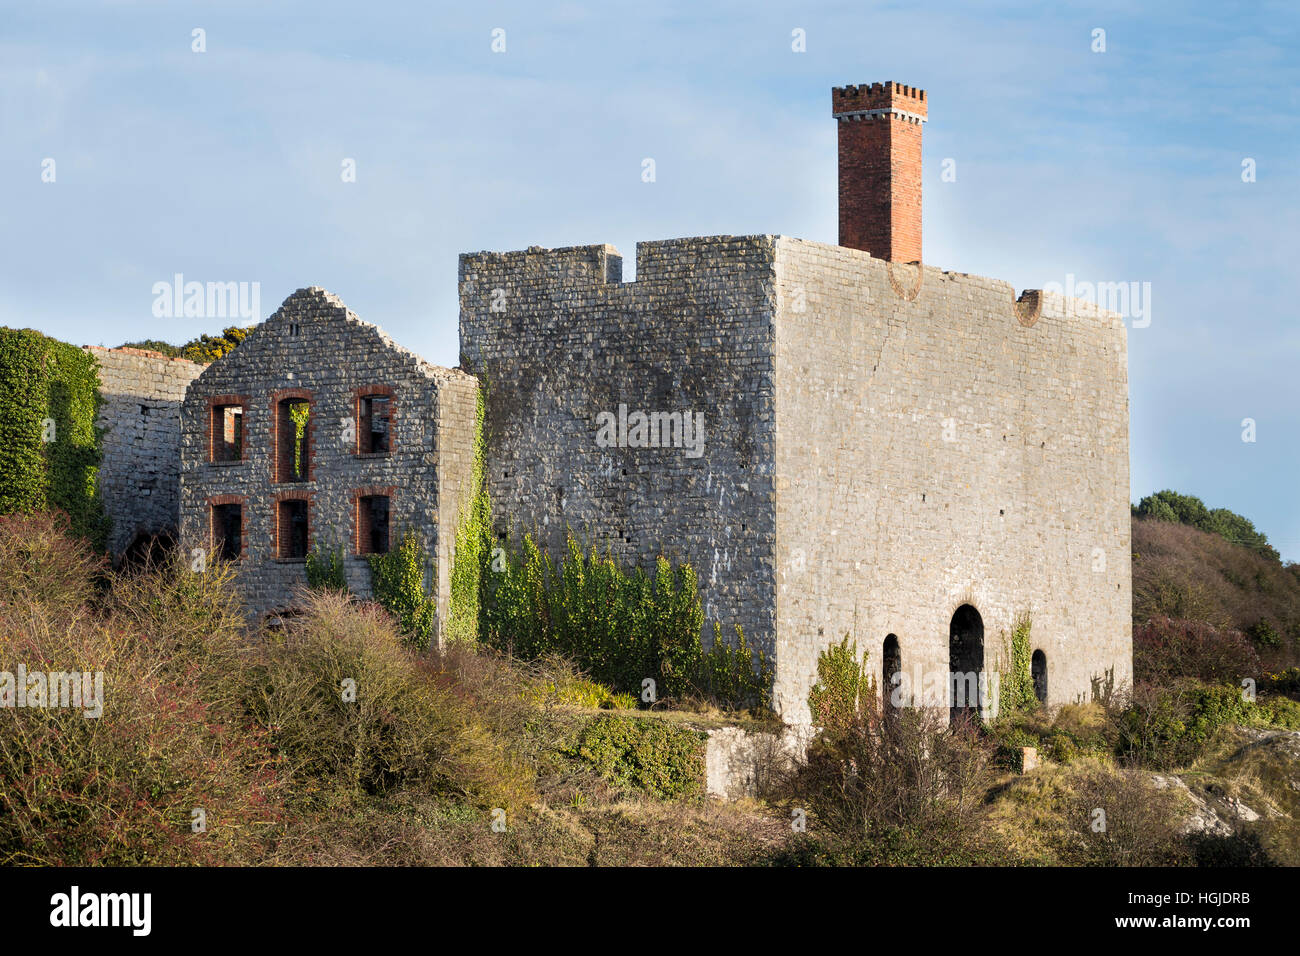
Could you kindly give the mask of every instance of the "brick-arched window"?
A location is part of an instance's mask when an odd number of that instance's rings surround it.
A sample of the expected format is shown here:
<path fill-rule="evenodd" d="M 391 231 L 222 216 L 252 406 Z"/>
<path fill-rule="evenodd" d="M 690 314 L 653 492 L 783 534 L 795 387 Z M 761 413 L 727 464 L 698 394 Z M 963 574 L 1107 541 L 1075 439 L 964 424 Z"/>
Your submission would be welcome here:
<path fill-rule="evenodd" d="M 228 561 L 236 561 L 242 559 L 246 537 L 246 498 L 238 495 L 219 495 L 208 498 L 209 520 L 209 538 L 212 557 Z"/>
<path fill-rule="evenodd" d="M 356 389 L 354 393 L 356 430 L 356 455 L 388 455 L 393 452 L 394 446 L 396 411 L 395 391 L 391 386 L 371 385 Z"/>
<path fill-rule="evenodd" d="M 207 435 L 207 461 L 214 463 L 238 463 L 247 459 L 247 419 L 248 397 L 240 395 L 219 395 L 209 397 L 206 427 Z"/>
<path fill-rule="evenodd" d="M 271 406 L 272 419 L 271 440 L 272 468 L 273 480 L 278 483 L 314 481 L 315 413 L 312 393 L 304 389 L 286 389 L 273 392 Z M 305 427 L 300 432 L 295 419 L 295 410 L 305 408 L 307 415 Z"/>
<path fill-rule="evenodd" d="M 354 554 L 359 555 L 386 553 L 391 544 L 390 528 L 395 486 L 368 486 L 354 490 L 352 494 L 354 523 Z"/>
<path fill-rule="evenodd" d="M 281 560 L 304 560 L 312 547 L 311 520 L 311 493 L 304 491 L 286 491 L 277 495 L 274 502 L 273 524 L 274 536 L 274 556 Z"/>

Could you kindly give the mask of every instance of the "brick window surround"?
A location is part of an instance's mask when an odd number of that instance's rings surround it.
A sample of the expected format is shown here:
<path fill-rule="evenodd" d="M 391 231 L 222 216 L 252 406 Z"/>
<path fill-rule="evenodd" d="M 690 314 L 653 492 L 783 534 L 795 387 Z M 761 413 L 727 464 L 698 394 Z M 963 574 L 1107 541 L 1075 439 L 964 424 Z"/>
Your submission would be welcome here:
<path fill-rule="evenodd" d="M 207 411 L 205 417 L 205 437 L 206 459 L 209 463 L 222 464 L 237 464 L 248 460 L 248 419 L 249 397 L 245 395 L 226 394 L 211 396 L 207 399 Z M 237 415 L 226 410 L 235 408 L 240 409 Z"/>
<path fill-rule="evenodd" d="M 353 555 L 360 556 L 378 552 L 373 548 L 372 535 L 373 527 L 371 521 L 370 498 L 387 498 L 388 526 L 389 530 L 388 547 L 392 545 L 391 533 L 394 501 L 396 486 L 365 486 L 353 490 L 351 495 L 353 522 Z"/>
<path fill-rule="evenodd" d="M 275 494 L 272 517 L 273 539 L 273 558 L 280 561 L 304 561 L 313 544 L 312 525 L 312 492 L 301 490 L 288 490 Z M 292 519 L 295 503 L 301 503 L 305 519 L 301 538 L 295 541 Z M 294 544 L 298 545 L 298 553 L 294 553 Z"/>
<path fill-rule="evenodd" d="M 279 390 L 272 393 L 270 403 L 271 418 L 270 439 L 271 473 L 275 483 L 299 483 L 315 481 L 315 440 L 317 409 L 312 392 L 306 389 L 292 388 Z M 299 481 L 294 481 L 294 450 L 293 445 L 294 427 L 290 417 L 288 400 L 299 400 L 307 402 L 311 408 L 304 437 L 305 476 Z"/>
<path fill-rule="evenodd" d="M 353 403 L 356 426 L 356 444 L 354 455 L 384 457 L 392 454 L 395 449 L 397 410 L 397 403 L 394 390 L 391 386 L 379 385 L 370 385 L 356 388 L 353 393 Z M 371 444 L 371 422 L 366 413 L 367 399 L 386 398 L 388 410 L 386 435 L 387 439 L 387 449 L 383 451 L 373 451 Z"/>
<path fill-rule="evenodd" d="M 224 530 L 221 525 L 219 509 L 229 506 L 239 506 L 239 514 L 238 549 L 234 556 L 223 556 L 227 560 L 241 560 L 246 550 L 248 509 L 246 496 L 232 494 L 210 496 L 207 500 L 207 508 L 209 520 L 209 553 L 216 557 L 223 549 Z"/>

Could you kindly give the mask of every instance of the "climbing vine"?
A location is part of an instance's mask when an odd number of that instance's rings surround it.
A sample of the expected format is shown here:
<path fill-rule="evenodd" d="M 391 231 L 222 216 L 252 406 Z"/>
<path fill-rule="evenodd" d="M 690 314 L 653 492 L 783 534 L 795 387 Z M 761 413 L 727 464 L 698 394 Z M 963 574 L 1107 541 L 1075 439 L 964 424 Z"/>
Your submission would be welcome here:
<path fill-rule="evenodd" d="M 1031 619 L 1028 613 L 1019 616 L 1016 620 L 1008 642 L 1004 637 L 1004 660 L 1009 660 L 1010 672 L 999 674 L 999 686 L 998 709 L 999 716 L 1009 716 L 1017 712 L 1030 709 L 1037 704 L 1031 670 Z"/>
<path fill-rule="evenodd" d="M 436 628 L 436 601 L 426 590 L 426 568 L 427 560 L 421 537 L 413 530 L 408 528 L 399 534 L 396 545 L 386 553 L 367 555 L 371 576 L 371 586 L 374 599 L 392 613 L 410 643 L 421 650 L 428 650 Z"/>
<path fill-rule="evenodd" d="M 491 520 L 491 504 L 486 478 L 486 441 L 485 437 L 486 385 L 477 392 L 474 449 L 469 492 L 456 533 L 454 558 L 451 571 L 449 612 L 446 633 L 447 641 L 477 642 L 485 576 L 491 559 L 492 543 Z"/>
<path fill-rule="evenodd" d="M 0 513 L 28 512 L 58 509 L 68 513 L 72 530 L 100 550 L 104 548 L 110 526 L 96 485 L 101 455 L 99 430 L 94 426 L 99 404 L 97 361 L 92 355 L 75 346 L 55 340 L 34 331 L 0 328 Z"/>
<path fill-rule="evenodd" d="M 867 653 L 859 654 L 855 643 L 847 633 L 840 643 L 830 645 L 820 653 L 817 663 L 817 682 L 810 688 L 808 703 L 814 724 L 832 731 L 840 731 L 849 727 L 858 714 L 864 697 L 873 692 L 872 682 L 866 671 Z"/>

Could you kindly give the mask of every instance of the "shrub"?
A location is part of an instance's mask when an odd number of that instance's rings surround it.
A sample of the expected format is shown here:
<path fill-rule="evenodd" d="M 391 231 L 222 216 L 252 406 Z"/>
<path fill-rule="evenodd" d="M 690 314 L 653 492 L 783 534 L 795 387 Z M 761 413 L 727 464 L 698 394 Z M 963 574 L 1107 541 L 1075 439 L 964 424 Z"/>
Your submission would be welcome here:
<path fill-rule="evenodd" d="M 1248 628 L 1247 634 L 1254 643 L 1262 647 L 1281 647 L 1282 639 L 1276 628 L 1266 619 L 1262 618 Z"/>
<path fill-rule="evenodd" d="M 336 591 L 341 593 L 348 591 L 345 568 L 344 552 L 342 546 L 326 551 L 316 549 L 308 554 L 305 568 L 308 587 L 314 590 Z"/>
<path fill-rule="evenodd" d="M 847 840 L 865 840 L 891 827 L 926 829 L 936 827 L 967 834 L 972 830 L 982 801 L 992 781 L 993 747 L 973 724 L 949 726 L 945 715 L 918 708 L 904 708 L 881 720 L 872 702 L 848 727 L 820 736 L 809 749 L 806 764 L 798 770 L 794 780 L 794 795 L 814 812 L 820 824 Z"/>
<path fill-rule="evenodd" d="M 107 567 L 103 558 L 94 554 L 84 540 L 71 538 L 68 518 L 61 513 L 0 516 L 0 610 L 7 608 L 19 613 L 26 607 L 39 606 L 51 620 L 62 621 L 83 610 L 95 593 L 95 581 L 105 573 Z"/>
<path fill-rule="evenodd" d="M 1012 862 L 1004 849 L 968 829 L 944 823 L 933 827 L 901 826 L 874 826 L 865 839 L 848 840 L 831 835 L 799 837 L 789 847 L 774 854 L 768 861 L 769 865 L 806 867 L 939 866 L 964 867 L 997 865 Z"/>
<path fill-rule="evenodd" d="M 426 589 L 426 557 L 420 536 L 413 529 L 406 529 L 397 536 L 397 545 L 384 554 L 368 555 L 373 598 L 394 616 L 407 640 L 419 650 L 428 650 L 436 629 L 436 602 Z"/>
<path fill-rule="evenodd" d="M 704 750 L 705 734 L 652 717 L 610 716 L 594 718 L 584 725 L 569 753 L 592 765 L 602 776 L 619 786 L 632 787 L 663 799 L 694 795 L 702 790 L 704 779 Z"/>
<path fill-rule="evenodd" d="M 382 793 L 403 785 L 417 785 L 431 792 L 463 796 L 486 806 L 517 806 L 531 797 L 529 775 L 515 763 L 491 730 L 475 718 L 472 707 L 417 666 L 417 660 L 389 618 L 374 605 L 355 606 L 341 595 L 323 592 L 301 596 L 303 613 L 287 622 L 282 639 L 267 644 L 250 705 L 282 759 L 284 772 L 293 782 L 327 780 L 359 793 Z"/>
<path fill-rule="evenodd" d="M 854 845 L 895 828 L 922 830 L 936 828 L 973 837 L 975 816 L 992 780 L 993 747 L 971 722 L 949 725 L 947 713 L 917 707 L 882 711 L 876 694 L 868 689 L 855 648 L 847 639 L 824 650 L 818 658 L 818 681 L 809 696 L 809 707 L 823 721 L 822 730 L 809 748 L 805 764 L 797 769 L 789 784 L 791 796 L 809 808 L 830 832 Z"/>
<path fill-rule="evenodd" d="M 213 574 L 165 577 L 162 572 L 115 577 L 104 597 L 86 588 L 87 571 L 98 569 L 81 541 L 48 537 L 51 519 L 39 517 L 5 523 L 9 533 L 25 524 L 30 543 L 44 542 L 42 565 L 32 576 L 50 575 L 43 585 L 25 584 L 26 601 L 0 603 L 0 659 L 30 671 L 102 673 L 101 716 L 87 718 L 84 707 L 0 707 L 0 864 L 75 865 L 165 865 L 245 861 L 256 832 L 280 820 L 282 790 L 264 734 L 248 722 L 240 699 L 245 662 L 225 609 L 236 605 L 228 579 Z M 18 566 L 0 559 L 0 585 L 11 593 Z M 192 832 L 193 810 L 202 809 L 206 830 Z"/>
<path fill-rule="evenodd" d="M 533 684 L 524 693 L 525 698 L 539 705 L 552 704 L 568 705 L 596 709 L 636 709 L 636 699 L 628 694 L 615 694 L 602 684 L 576 677 L 557 679 L 550 679 Z"/>
<path fill-rule="evenodd" d="M 1279 694 L 1286 695 L 1295 699 L 1300 697 L 1300 667 L 1292 667 L 1276 673 L 1269 673 L 1262 676 L 1260 682 L 1260 689 Z"/>
<path fill-rule="evenodd" d="M 1111 717 L 1117 731 L 1117 752 L 1128 764 L 1158 768 L 1170 768 L 1190 765 L 1204 753 L 1207 745 L 1221 728 L 1234 724 L 1252 726 L 1289 726 L 1300 717 L 1284 698 L 1266 698 L 1255 701 L 1247 700 L 1240 686 L 1207 684 L 1185 681 L 1171 687 L 1136 686 L 1126 700 L 1118 703 Z"/>
<path fill-rule="evenodd" d="M 1176 829 L 1181 815 L 1178 800 L 1172 791 L 1159 789 L 1142 773 L 1134 771 L 1112 771 L 1098 766 L 1079 769 L 1062 796 L 1060 810 L 1065 825 L 1059 839 L 1059 851 L 1063 860 L 1080 865 L 1113 867 L 1120 866 L 1140 867 L 1185 865 L 1191 861 L 1188 846 Z"/>
<path fill-rule="evenodd" d="M 1164 686 L 1182 678 L 1194 678 L 1205 681 L 1234 681 L 1260 673 L 1260 662 L 1254 647 L 1241 632 L 1234 630 L 1219 630 L 1207 624 L 1155 616 L 1146 624 L 1133 632 L 1135 680 Z"/>
<path fill-rule="evenodd" d="M 572 660 L 598 682 L 624 693 L 640 694 L 647 678 L 655 681 L 657 699 L 677 699 L 693 695 L 713 696 L 731 706 L 753 706 L 769 696 L 772 672 L 764 654 L 752 652 L 740 631 L 735 647 L 722 642 L 717 627 L 713 646 L 706 655 L 700 639 L 703 617 L 695 571 L 688 563 L 675 566 L 660 555 L 652 577 L 638 567 L 629 572 L 618 566 L 609 553 L 585 552 L 572 534 L 567 535 L 565 559 L 557 566 L 527 534 L 518 553 L 506 548 L 485 592 L 480 640 L 528 661 L 557 653 Z"/>
<path fill-rule="evenodd" d="M 859 659 L 855 642 L 847 634 L 839 644 L 832 644 L 819 654 L 817 665 L 817 679 L 809 691 L 808 702 L 814 724 L 834 732 L 849 731 L 859 715 L 863 697 L 874 690 L 866 671 L 866 653 Z"/>

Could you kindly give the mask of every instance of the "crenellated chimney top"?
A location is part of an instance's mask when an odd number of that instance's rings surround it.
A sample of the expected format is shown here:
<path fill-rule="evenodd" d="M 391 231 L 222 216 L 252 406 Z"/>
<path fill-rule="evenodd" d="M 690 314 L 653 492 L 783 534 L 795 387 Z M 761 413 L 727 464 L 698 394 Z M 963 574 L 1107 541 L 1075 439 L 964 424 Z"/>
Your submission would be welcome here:
<path fill-rule="evenodd" d="M 877 258 L 898 262 L 921 262 L 921 125 L 927 121 L 926 91 L 894 82 L 855 86 L 837 87 L 832 89 L 832 112 L 838 123 L 839 183 L 839 243 L 843 246 L 863 250 Z"/>

